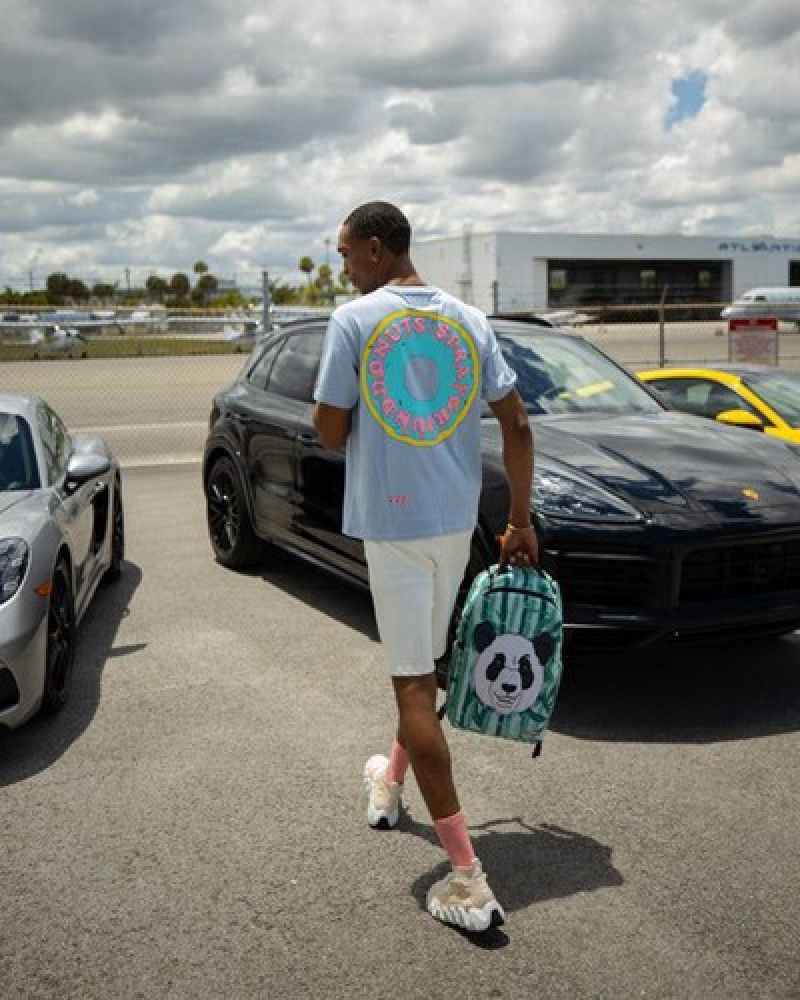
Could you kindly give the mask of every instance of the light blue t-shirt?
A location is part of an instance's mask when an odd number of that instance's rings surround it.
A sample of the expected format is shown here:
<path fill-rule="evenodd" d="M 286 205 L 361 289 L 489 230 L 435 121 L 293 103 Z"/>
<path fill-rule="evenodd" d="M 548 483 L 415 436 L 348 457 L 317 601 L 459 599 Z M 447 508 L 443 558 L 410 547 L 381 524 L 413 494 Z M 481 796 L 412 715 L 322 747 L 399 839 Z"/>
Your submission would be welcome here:
<path fill-rule="evenodd" d="M 315 400 L 354 412 L 347 442 L 343 532 L 369 541 L 423 538 L 470 530 L 476 525 L 481 484 L 480 424 L 482 400 L 495 401 L 509 394 L 516 377 L 506 363 L 485 314 L 433 286 L 385 286 L 335 310 L 327 329 L 315 394 Z"/>

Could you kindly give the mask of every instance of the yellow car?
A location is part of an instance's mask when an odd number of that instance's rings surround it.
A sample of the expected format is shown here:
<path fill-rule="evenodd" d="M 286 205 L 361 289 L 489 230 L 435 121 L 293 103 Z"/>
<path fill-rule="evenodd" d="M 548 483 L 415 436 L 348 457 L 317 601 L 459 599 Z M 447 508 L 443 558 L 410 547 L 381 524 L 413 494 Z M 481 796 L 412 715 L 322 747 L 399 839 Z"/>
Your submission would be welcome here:
<path fill-rule="evenodd" d="M 673 408 L 736 426 L 751 428 L 796 444 L 800 444 L 800 372 L 764 366 L 732 363 L 705 367 L 665 368 L 638 372 L 638 377 L 656 390 Z"/>

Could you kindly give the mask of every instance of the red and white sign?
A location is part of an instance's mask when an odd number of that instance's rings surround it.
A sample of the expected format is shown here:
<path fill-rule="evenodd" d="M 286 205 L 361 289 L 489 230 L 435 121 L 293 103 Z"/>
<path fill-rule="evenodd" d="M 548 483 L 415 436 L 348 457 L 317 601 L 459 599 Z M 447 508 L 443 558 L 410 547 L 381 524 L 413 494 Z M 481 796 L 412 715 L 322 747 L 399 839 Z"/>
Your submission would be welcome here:
<path fill-rule="evenodd" d="M 741 317 L 730 319 L 728 325 L 729 337 L 729 362 L 753 363 L 774 366 L 778 364 L 778 320 L 774 317 Z"/>

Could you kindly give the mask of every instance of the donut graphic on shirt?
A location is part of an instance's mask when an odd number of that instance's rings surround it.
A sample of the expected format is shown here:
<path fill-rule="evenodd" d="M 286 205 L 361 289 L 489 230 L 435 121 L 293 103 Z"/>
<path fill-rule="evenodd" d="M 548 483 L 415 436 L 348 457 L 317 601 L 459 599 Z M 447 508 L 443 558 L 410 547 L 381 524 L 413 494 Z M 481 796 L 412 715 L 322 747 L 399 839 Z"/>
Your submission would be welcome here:
<path fill-rule="evenodd" d="M 434 446 L 449 437 L 464 419 L 476 397 L 478 386 L 478 358 L 473 339 L 457 321 L 434 313 L 405 309 L 388 315 L 373 332 L 364 349 L 361 366 L 361 391 L 370 412 L 386 433 L 396 440 L 418 447 Z"/>

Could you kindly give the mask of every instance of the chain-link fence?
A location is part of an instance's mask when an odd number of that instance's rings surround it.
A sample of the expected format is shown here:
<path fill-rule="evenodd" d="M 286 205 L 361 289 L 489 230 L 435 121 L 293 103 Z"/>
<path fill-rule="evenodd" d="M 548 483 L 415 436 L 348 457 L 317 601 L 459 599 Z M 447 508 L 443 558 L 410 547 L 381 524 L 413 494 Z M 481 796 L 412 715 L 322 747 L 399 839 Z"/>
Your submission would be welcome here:
<path fill-rule="evenodd" d="M 723 320 L 662 323 L 655 321 L 622 324 L 582 322 L 576 329 L 620 362 L 634 368 L 673 366 L 712 366 L 717 363 L 735 361 L 773 365 L 800 370 L 800 333 L 794 325 L 784 324 L 775 328 L 752 326 L 745 330 L 732 330 Z"/>
<path fill-rule="evenodd" d="M 202 323 L 172 324 L 159 328 L 146 324 L 93 328 L 72 344 L 27 344 L 19 327 L 0 326 L 0 391 L 34 392 L 48 399 L 72 429 L 101 431 L 126 465 L 200 461 L 213 394 L 236 376 L 252 346 L 241 326 L 241 337 L 230 336 L 231 320 L 206 314 Z M 730 359 L 734 341 L 727 320 L 708 318 L 709 308 L 683 305 L 676 307 L 643 306 L 582 308 L 571 314 L 565 310 L 553 318 L 558 324 L 575 330 L 633 371 L 665 365 L 710 365 Z M 784 323 L 765 338 L 773 337 L 773 359 L 779 366 L 800 370 L 800 332 L 795 324 Z M 713 305 L 717 316 L 725 304 Z"/>
<path fill-rule="evenodd" d="M 573 329 L 599 346 L 618 361 L 633 368 L 687 365 L 709 365 L 730 361 L 744 361 L 800 369 L 800 323 L 793 321 L 778 322 L 769 317 L 758 318 L 743 329 L 719 316 L 727 303 L 613 305 L 548 308 L 538 310 L 516 309 L 498 311 L 500 315 L 523 318 L 533 316 L 544 317 L 556 325 Z"/>
<path fill-rule="evenodd" d="M 649 303 L 566 306 L 536 309 L 518 307 L 495 309 L 498 298 L 515 300 L 506 289 L 500 296 L 495 282 L 491 289 L 490 314 L 522 318 L 537 316 L 549 319 L 554 325 L 576 330 L 628 366 L 711 364 L 731 360 L 748 360 L 792 368 L 800 368 L 800 321 L 775 323 L 774 337 L 766 333 L 744 337 L 719 315 L 727 303 Z M 157 355 L 179 357 L 191 354 L 244 354 L 251 350 L 261 313 L 233 314 L 196 311 L 161 311 L 149 317 L 141 310 L 93 326 L 89 331 L 84 324 L 71 331 L 68 321 L 55 328 L 50 324 L 23 326 L 24 313 L 14 314 L 14 322 L 4 323 L 0 314 L 0 361 L 63 358 L 115 358 Z M 278 322 L 296 315 L 320 315 L 324 309 L 281 311 Z"/>

